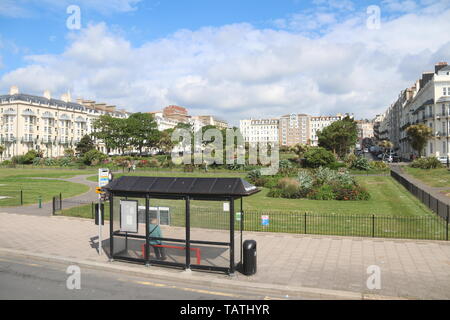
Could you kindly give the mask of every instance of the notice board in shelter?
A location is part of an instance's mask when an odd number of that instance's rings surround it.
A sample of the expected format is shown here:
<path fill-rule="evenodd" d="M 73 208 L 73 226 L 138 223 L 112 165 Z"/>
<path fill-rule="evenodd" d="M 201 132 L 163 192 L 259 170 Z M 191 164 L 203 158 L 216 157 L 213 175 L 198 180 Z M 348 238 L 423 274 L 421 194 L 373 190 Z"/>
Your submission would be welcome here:
<path fill-rule="evenodd" d="M 125 232 L 138 233 L 138 200 L 120 200 L 120 231 Z"/>

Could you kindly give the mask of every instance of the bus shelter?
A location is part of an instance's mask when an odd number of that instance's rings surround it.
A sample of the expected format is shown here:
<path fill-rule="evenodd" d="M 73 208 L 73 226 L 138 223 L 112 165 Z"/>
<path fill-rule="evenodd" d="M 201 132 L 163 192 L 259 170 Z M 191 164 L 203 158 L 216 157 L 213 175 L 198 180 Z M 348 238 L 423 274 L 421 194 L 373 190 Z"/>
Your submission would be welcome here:
<path fill-rule="evenodd" d="M 224 272 L 232 275 L 242 260 L 242 236 L 244 221 L 243 198 L 261 191 L 246 181 L 240 178 L 144 177 L 134 176 L 122 176 L 104 187 L 109 195 L 110 233 L 109 249 L 111 258 L 150 265 L 164 265 L 188 269 L 195 269 Z"/>

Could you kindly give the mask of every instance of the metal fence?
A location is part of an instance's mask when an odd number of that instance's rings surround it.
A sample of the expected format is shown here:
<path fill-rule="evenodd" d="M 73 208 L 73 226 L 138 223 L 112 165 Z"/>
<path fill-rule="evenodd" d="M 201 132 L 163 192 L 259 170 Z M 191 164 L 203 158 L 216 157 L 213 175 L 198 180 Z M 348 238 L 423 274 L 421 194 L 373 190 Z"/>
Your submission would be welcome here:
<path fill-rule="evenodd" d="M 423 239 L 434 240 L 448 240 L 448 226 L 443 219 L 434 216 L 426 217 L 400 217 L 369 215 L 353 215 L 313 214 L 297 212 L 260 212 L 246 211 L 243 216 L 244 220 L 244 231 L 272 232 L 277 232 L 301 234 L 333 235 L 342 236 L 376 237 L 385 238 Z"/>
<path fill-rule="evenodd" d="M 241 228 L 245 231 L 302 234 L 370 237 L 435 240 L 449 240 L 449 225 L 446 220 L 439 216 L 413 217 L 400 217 L 373 215 L 318 214 L 299 212 L 267 211 L 246 211 L 242 214 L 237 211 L 235 219 L 235 228 Z M 227 216 L 222 210 L 196 207 L 191 209 L 191 228 L 217 230 L 227 230 L 229 226 Z M 74 216 L 94 219 L 95 214 L 95 202 L 78 202 L 61 199 L 57 195 L 54 199 L 54 214 Z M 184 227 L 185 217 L 182 208 L 171 206 L 160 223 L 164 225 L 175 227 Z M 105 202 L 105 220 L 109 220 L 109 202 Z M 142 222 L 144 217 L 140 214 L 138 222 Z"/>
<path fill-rule="evenodd" d="M 52 208 L 52 215 L 62 215 L 78 217 L 94 219 L 95 217 L 95 203 L 91 201 L 74 201 L 66 199 L 62 199 L 60 195 L 53 197 Z M 105 209 L 105 216 L 109 217 L 109 206 L 108 209 Z M 108 206 L 107 201 L 104 206 Z"/>
<path fill-rule="evenodd" d="M 397 181 L 401 184 L 412 194 L 435 213 L 448 224 L 450 216 L 450 206 L 447 204 L 434 197 L 429 193 L 420 188 L 412 183 L 407 179 L 403 176 L 397 173 L 398 172 L 391 171 L 391 176 Z"/>

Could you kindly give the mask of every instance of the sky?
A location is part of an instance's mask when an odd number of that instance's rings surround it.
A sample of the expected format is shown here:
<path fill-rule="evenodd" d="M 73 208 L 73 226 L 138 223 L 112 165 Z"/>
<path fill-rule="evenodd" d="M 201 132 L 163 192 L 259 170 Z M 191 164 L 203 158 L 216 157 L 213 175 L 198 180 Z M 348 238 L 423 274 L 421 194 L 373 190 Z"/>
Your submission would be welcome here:
<path fill-rule="evenodd" d="M 185 106 L 192 115 L 214 115 L 236 126 L 240 119 L 274 117 L 294 113 L 305 113 L 313 115 L 330 115 L 338 113 L 353 113 L 357 119 L 371 118 L 387 109 L 403 89 L 411 86 L 424 72 L 433 70 L 435 62 L 450 61 L 450 0 L 382 0 L 378 1 L 324 0 L 178 0 L 14 0 L 0 0 L 0 94 L 7 94 L 11 85 L 17 85 L 22 93 L 41 95 L 47 88 L 55 98 L 70 90 L 73 99 L 84 98 L 115 105 L 133 112 L 157 111 L 170 104 Z"/>

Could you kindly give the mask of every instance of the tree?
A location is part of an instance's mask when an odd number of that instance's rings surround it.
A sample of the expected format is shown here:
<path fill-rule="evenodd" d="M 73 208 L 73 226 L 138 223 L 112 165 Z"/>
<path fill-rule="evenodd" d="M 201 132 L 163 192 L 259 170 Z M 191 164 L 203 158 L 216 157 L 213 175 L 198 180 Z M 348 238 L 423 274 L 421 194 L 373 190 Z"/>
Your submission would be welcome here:
<path fill-rule="evenodd" d="M 89 151 L 96 148 L 93 141 L 89 135 L 86 135 L 82 137 L 80 141 L 76 146 L 76 151 L 80 154 L 78 155 L 82 156 Z"/>
<path fill-rule="evenodd" d="M 312 147 L 307 151 L 306 151 L 304 155 L 305 159 L 305 165 L 308 167 L 317 168 L 321 166 L 327 166 L 336 161 L 335 156 L 329 151 L 322 147 Z"/>
<path fill-rule="evenodd" d="M 407 136 L 411 145 L 412 148 L 418 152 L 419 156 L 419 158 L 422 154 L 422 150 L 425 148 L 428 141 L 432 136 L 432 129 L 429 127 L 422 124 L 416 124 L 418 125 L 413 125 L 409 126 L 406 130 Z"/>
<path fill-rule="evenodd" d="M 344 158 L 346 154 L 350 153 L 350 148 L 354 146 L 358 139 L 358 131 L 356 122 L 348 116 L 343 119 L 334 122 L 317 133 L 319 144 L 319 146 L 323 147 L 331 151 L 340 158 Z"/>
<path fill-rule="evenodd" d="M 384 140 L 379 143 L 379 146 L 384 148 L 385 149 L 392 149 L 394 145 L 393 144 L 393 143 L 388 140 Z"/>
<path fill-rule="evenodd" d="M 3 154 L 6 149 L 5 146 L 1 145 L 0 146 L 0 159 L 3 159 Z"/>
<path fill-rule="evenodd" d="M 118 149 L 122 151 L 128 146 L 129 137 L 126 133 L 126 119 L 114 118 L 109 115 L 103 115 L 94 121 L 93 126 L 94 130 L 91 134 L 92 137 L 99 139 L 104 143 L 108 153 L 115 149 Z"/>
<path fill-rule="evenodd" d="M 127 127 L 127 132 L 130 138 L 130 145 L 139 150 L 140 156 L 144 147 L 150 148 L 151 149 L 157 147 L 158 142 L 160 137 L 160 133 L 157 128 L 157 124 L 154 120 L 153 114 L 145 113 L 133 113 L 130 117 L 126 119 Z"/>

